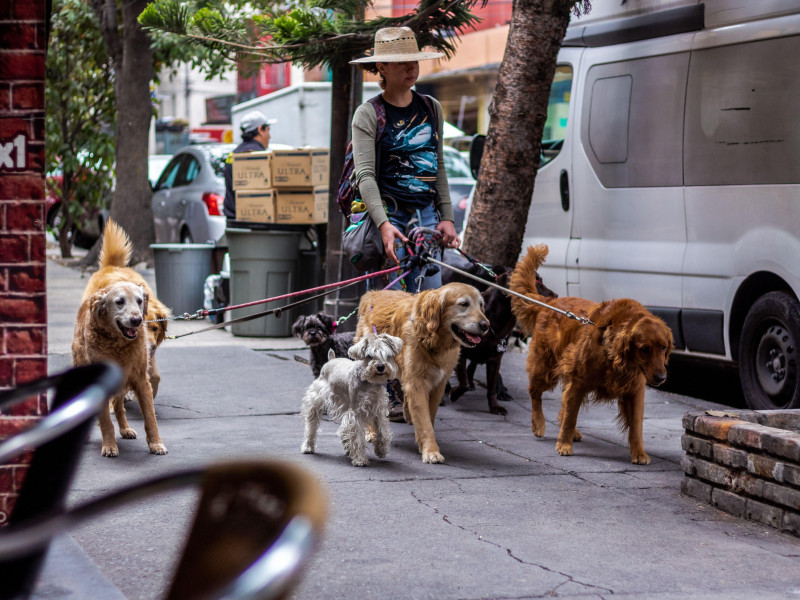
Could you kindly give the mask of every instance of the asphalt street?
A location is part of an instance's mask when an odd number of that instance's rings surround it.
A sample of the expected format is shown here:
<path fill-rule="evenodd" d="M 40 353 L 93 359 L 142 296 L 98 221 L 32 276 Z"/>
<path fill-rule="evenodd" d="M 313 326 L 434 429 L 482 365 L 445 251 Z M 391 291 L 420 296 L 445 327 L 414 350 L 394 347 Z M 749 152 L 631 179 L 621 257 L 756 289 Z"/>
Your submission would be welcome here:
<path fill-rule="evenodd" d="M 552 391 L 543 400 L 548 432 L 541 441 L 531 434 L 523 352 L 510 351 L 503 360 L 502 375 L 513 397 L 505 417 L 490 414 L 482 387 L 440 408 L 434 428 L 446 465 L 424 465 L 415 449 L 412 426 L 392 423 L 394 438 L 388 456 L 363 468 L 354 468 L 343 454 L 333 422 L 323 422 L 314 456 L 300 454 L 303 427 L 299 401 L 313 378 L 309 367 L 293 359 L 309 352 L 294 338 L 240 338 L 222 329 L 164 342 L 156 354 L 163 381 L 155 402 L 160 432 L 169 453 L 164 456 L 149 455 L 144 439 L 120 440 L 119 458 L 101 458 L 99 427 L 91 433 L 68 501 L 73 505 L 150 476 L 228 458 L 270 457 L 298 463 L 316 474 L 328 490 L 330 515 L 325 535 L 295 591 L 293 598 L 443 599 L 616 598 L 761 600 L 800 598 L 800 539 L 727 514 L 680 493 L 682 416 L 689 411 L 722 408 L 718 404 L 656 389 L 647 390 L 644 429 L 645 447 L 653 461 L 647 466 L 631 465 L 626 441 L 615 424 L 615 408 L 596 404 L 582 411 L 578 423 L 584 438 L 570 458 L 555 453 L 559 391 Z M 188 490 L 129 506 L 73 530 L 54 544 L 36 593 L 37 598 L 155 599 L 164 595 L 190 521 L 196 495 Z M 49 370 L 55 372 L 68 368 L 75 315 L 88 274 L 47 260 Z M 199 329 L 207 322 L 170 324 L 171 334 Z M 132 426 L 143 433 L 143 425 L 135 403 L 128 406 Z M 142 271 L 153 281 L 153 270 Z"/>

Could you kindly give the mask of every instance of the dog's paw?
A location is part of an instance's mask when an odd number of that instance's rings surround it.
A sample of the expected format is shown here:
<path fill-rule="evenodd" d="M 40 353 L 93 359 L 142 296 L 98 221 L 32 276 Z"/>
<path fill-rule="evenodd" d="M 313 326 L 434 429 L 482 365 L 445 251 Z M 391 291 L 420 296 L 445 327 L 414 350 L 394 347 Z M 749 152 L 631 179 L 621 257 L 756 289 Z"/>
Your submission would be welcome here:
<path fill-rule="evenodd" d="M 582 435 L 577 428 L 575 431 L 573 437 L 573 441 L 576 442 L 581 442 L 582 440 Z"/>
<path fill-rule="evenodd" d="M 165 446 L 161 443 L 149 443 L 149 450 L 151 454 L 162 455 L 166 455 L 168 452 Z"/>
<path fill-rule="evenodd" d="M 531 426 L 532 431 L 537 438 L 541 438 L 544 437 L 545 433 L 545 425 L 543 424 L 538 424 L 532 423 L 532 428 Z"/>
<path fill-rule="evenodd" d="M 441 464 L 445 462 L 443 455 L 437 451 L 433 452 L 427 451 L 423 453 L 422 459 L 424 463 L 433 464 Z"/>
<path fill-rule="evenodd" d="M 556 449 L 559 455 L 564 456 L 573 456 L 573 447 L 571 443 L 560 443 L 560 442 L 556 444 Z"/>
<path fill-rule="evenodd" d="M 498 392 L 497 398 L 500 401 L 506 402 L 513 401 L 513 398 L 509 393 L 505 392 Z"/>
<path fill-rule="evenodd" d="M 492 405 L 490 405 L 489 408 L 491 414 L 501 415 L 503 416 L 507 415 L 507 410 L 503 407 L 500 406 L 496 404 Z"/>
<path fill-rule="evenodd" d="M 652 461 L 645 451 L 641 451 L 640 453 L 632 454 L 632 458 L 631 462 L 634 464 L 645 465 L 649 464 Z"/>
<path fill-rule="evenodd" d="M 369 461 L 367 458 L 363 457 L 359 457 L 357 458 L 353 458 L 351 462 L 353 466 L 360 467 L 364 467 L 369 465 Z"/>
<path fill-rule="evenodd" d="M 307 443 L 304 443 L 301 447 L 301 452 L 304 454 L 313 454 L 316 452 L 315 451 L 314 447 Z"/>
<path fill-rule="evenodd" d="M 101 456 L 106 457 L 115 457 L 119 456 L 119 451 L 117 445 L 110 446 L 102 445 Z"/>
<path fill-rule="evenodd" d="M 377 435 L 375 431 L 370 427 L 369 426 L 366 430 L 365 434 L 365 438 L 368 443 L 372 443 L 377 439 Z"/>
<path fill-rule="evenodd" d="M 131 428 L 127 428 L 125 429 L 121 429 L 120 432 L 120 436 L 124 439 L 136 439 L 137 435 L 136 431 Z"/>

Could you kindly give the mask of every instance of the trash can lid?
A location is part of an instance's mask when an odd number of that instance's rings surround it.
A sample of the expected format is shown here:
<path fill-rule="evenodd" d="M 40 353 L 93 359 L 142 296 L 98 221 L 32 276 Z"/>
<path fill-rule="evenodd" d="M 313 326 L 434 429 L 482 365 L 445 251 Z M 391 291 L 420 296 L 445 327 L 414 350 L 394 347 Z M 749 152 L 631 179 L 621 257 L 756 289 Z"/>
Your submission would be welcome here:
<path fill-rule="evenodd" d="M 151 244 L 150 247 L 153 250 L 167 250 L 171 251 L 194 250 L 203 250 L 212 249 L 217 246 L 213 243 L 161 243 L 159 244 Z"/>

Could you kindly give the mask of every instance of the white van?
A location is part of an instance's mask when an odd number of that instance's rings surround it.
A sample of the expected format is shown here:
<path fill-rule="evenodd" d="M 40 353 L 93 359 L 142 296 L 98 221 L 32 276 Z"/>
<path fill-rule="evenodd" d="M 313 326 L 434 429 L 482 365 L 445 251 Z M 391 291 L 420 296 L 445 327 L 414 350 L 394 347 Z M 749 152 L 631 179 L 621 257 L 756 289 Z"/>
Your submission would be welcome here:
<path fill-rule="evenodd" d="M 617 19 L 573 19 L 560 53 L 524 246 L 545 242 L 551 249 L 542 274 L 548 286 L 561 294 L 599 300 L 632 296 L 670 324 L 678 353 L 738 364 L 747 404 L 755 409 L 800 408 L 800 301 L 800 4 L 795 0 L 715 0 L 688 2 Z M 660 2 L 642 0 L 627 5 L 656 7 Z M 592 10 L 613 3 L 598 0 Z"/>

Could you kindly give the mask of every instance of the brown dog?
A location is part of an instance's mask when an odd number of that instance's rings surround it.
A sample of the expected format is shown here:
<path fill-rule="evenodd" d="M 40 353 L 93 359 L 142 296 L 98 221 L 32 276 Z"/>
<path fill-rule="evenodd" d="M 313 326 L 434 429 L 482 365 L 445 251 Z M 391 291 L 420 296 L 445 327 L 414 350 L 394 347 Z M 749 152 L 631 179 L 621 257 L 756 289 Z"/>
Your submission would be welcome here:
<path fill-rule="evenodd" d="M 105 360 L 118 363 L 123 371 L 123 389 L 112 400 L 121 437 L 129 439 L 136 438 L 137 434 L 128 424 L 124 406 L 124 397 L 127 391 L 132 391 L 138 400 L 145 423 L 146 436 L 150 452 L 154 454 L 166 454 L 167 450 L 160 437 L 154 409 L 151 377 L 158 383 L 158 372 L 150 373 L 154 348 L 163 338 L 162 329 L 148 330 L 144 325 L 145 318 L 162 318 L 169 315 L 169 310 L 162 306 L 151 313 L 152 296 L 148 286 L 137 272 L 123 267 L 130 260 L 131 248 L 127 235 L 110 220 L 106 227 L 100 257 L 100 270 L 89 279 L 77 317 L 72 345 L 73 364 L 77 366 Z M 109 409 L 107 405 L 99 418 L 103 440 L 101 456 L 116 457 L 119 453 Z"/>
<path fill-rule="evenodd" d="M 150 358 L 148 373 L 154 398 L 157 394 L 160 381 L 160 376 L 155 359 L 155 350 L 165 339 L 167 327 L 167 320 L 171 315 L 171 310 L 159 301 L 143 277 L 136 271 L 127 267 L 130 261 L 133 249 L 129 238 L 122 228 L 109 218 L 104 230 L 102 246 L 99 258 L 99 269 L 89 280 L 82 299 L 85 300 L 95 292 L 116 282 L 127 281 L 143 287 L 149 298 L 146 316 Z"/>
<path fill-rule="evenodd" d="M 402 338 L 403 343 L 402 352 L 397 358 L 404 399 L 404 414 L 406 422 L 414 425 L 416 442 L 424 463 L 443 463 L 444 459 L 436 442 L 433 424 L 446 383 L 458 360 L 460 347 L 475 347 L 489 329 L 489 322 L 482 311 L 483 301 L 477 289 L 472 286 L 460 283 L 451 283 L 438 289 L 425 291 L 414 295 L 400 291 L 374 291 L 366 293 L 360 300 L 358 314 L 357 340 L 373 330 Z"/>
<path fill-rule="evenodd" d="M 517 264 L 510 281 L 510 289 L 576 315 L 588 317 L 594 324 L 584 324 L 541 306 L 512 296 L 512 306 L 520 326 L 531 335 L 527 368 L 532 409 L 532 430 L 538 438 L 545 434 L 545 421 L 541 406 L 542 393 L 562 383 L 562 400 L 559 418 L 561 425 L 556 447 L 559 455 L 573 455 L 573 443 L 582 437 L 576 426 L 579 409 L 585 401 L 617 401 L 621 427 L 627 431 L 632 463 L 647 464 L 651 461 L 644 449 L 642 435 L 645 387 L 647 383 L 658 386 L 667 379 L 666 365 L 674 343 L 671 332 L 662 320 L 656 317 L 635 300 L 621 299 L 598 303 L 575 297 L 548 299 L 536 294 L 535 272 L 544 261 L 548 251 L 546 244 L 529 248 L 525 257 Z"/>

